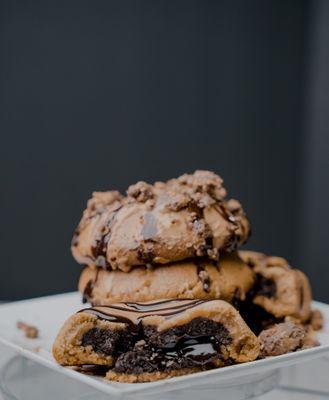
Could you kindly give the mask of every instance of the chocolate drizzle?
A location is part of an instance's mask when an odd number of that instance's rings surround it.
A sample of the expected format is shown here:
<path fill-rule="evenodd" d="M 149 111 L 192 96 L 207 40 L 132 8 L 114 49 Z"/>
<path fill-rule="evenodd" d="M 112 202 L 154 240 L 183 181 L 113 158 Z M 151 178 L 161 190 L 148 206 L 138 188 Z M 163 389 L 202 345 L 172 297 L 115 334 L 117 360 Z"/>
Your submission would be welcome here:
<path fill-rule="evenodd" d="M 95 239 L 95 243 L 91 248 L 93 259 L 95 265 L 106 269 L 110 267 L 110 265 L 107 259 L 107 245 L 111 237 L 112 232 L 112 228 L 115 222 L 116 216 L 119 211 L 122 207 L 120 204 L 116 209 L 113 210 L 108 221 L 102 228 L 102 232 L 99 238 Z"/>
<path fill-rule="evenodd" d="M 150 316 L 158 315 L 168 319 L 198 305 L 212 300 L 194 300 L 179 299 L 175 300 L 166 300 L 148 303 L 135 303 L 129 302 L 118 303 L 106 306 L 102 306 L 83 309 L 79 311 L 89 313 L 97 316 L 98 318 L 113 322 L 123 323 L 128 325 L 132 328 L 133 326 L 137 327 L 141 319 Z M 144 314 L 139 317 L 138 314 Z M 179 304 L 172 304 L 177 303 Z"/>
<path fill-rule="evenodd" d="M 138 322 L 142 319 L 151 316 L 161 316 L 166 319 L 182 313 L 189 309 L 213 300 L 196 300 L 176 299 L 174 300 L 165 300 L 147 303 L 123 302 L 105 306 L 100 306 L 82 309 L 77 313 L 89 313 L 97 316 L 98 318 L 112 322 L 124 323 L 130 326 L 132 325 L 138 325 Z M 128 314 L 132 314 L 134 317 L 130 318 Z M 125 316 L 121 314 L 127 314 Z M 140 316 L 137 314 L 143 314 Z"/>

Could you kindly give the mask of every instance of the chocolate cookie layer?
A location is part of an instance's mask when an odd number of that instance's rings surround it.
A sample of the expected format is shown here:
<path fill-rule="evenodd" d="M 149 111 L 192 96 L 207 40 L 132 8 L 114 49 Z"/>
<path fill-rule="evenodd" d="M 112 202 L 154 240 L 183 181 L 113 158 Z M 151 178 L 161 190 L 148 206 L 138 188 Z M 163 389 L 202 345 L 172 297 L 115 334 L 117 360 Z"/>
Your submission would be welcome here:
<path fill-rule="evenodd" d="M 307 278 L 301 271 L 291 268 L 286 260 L 280 257 L 272 257 L 259 253 L 248 251 L 239 251 L 240 257 L 251 266 L 256 275 L 256 281 L 254 286 L 249 294 L 249 296 L 254 304 L 259 306 L 276 318 L 291 317 L 303 322 L 309 320 L 311 313 L 311 301 L 312 299 L 310 286 Z"/>
<path fill-rule="evenodd" d="M 117 380 L 140 381 L 153 379 L 169 376 L 226 365 L 228 363 L 252 361 L 259 355 L 259 342 L 244 322 L 237 311 L 229 304 L 220 300 L 207 301 L 197 300 L 171 300 L 145 303 L 115 303 L 110 306 L 85 309 L 69 318 L 61 330 L 53 347 L 53 355 L 61 365 L 106 365 L 113 368 L 107 376 Z"/>
<path fill-rule="evenodd" d="M 251 268 L 238 257 L 237 253 L 224 254 L 216 264 L 199 259 L 160 266 L 154 268 L 136 267 L 128 273 L 121 271 L 107 271 L 98 267 L 88 267 L 84 269 L 80 277 L 79 288 L 85 301 L 95 305 L 107 305 L 119 301 L 149 301 L 166 298 L 171 299 L 181 298 L 200 299 L 221 299 L 230 302 L 234 299 L 242 300 L 246 299 L 246 294 L 254 284 L 255 275 Z"/>
<path fill-rule="evenodd" d="M 91 264 L 109 269 L 120 269 L 128 272 L 133 266 L 151 264 L 165 264 L 196 257 L 205 257 L 218 261 L 219 254 L 224 251 L 232 251 L 245 242 L 249 234 L 249 225 L 239 201 L 227 199 L 221 178 L 209 171 L 197 171 L 190 175 L 186 174 L 165 183 L 159 182 L 149 185 L 142 181 L 128 188 L 127 196 L 123 197 L 117 192 L 94 193 L 85 210 L 72 242 L 72 252 L 77 261 L 84 264 Z"/>

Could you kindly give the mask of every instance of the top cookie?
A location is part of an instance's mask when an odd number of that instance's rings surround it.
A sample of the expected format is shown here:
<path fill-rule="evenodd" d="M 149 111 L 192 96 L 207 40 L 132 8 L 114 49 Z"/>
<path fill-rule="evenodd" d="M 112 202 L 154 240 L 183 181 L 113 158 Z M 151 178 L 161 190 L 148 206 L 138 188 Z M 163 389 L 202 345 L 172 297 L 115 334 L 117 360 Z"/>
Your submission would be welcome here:
<path fill-rule="evenodd" d="M 134 266 L 152 264 L 164 264 L 194 257 L 205 257 L 217 260 L 220 253 L 233 251 L 247 240 L 249 233 L 249 223 L 238 200 L 227 199 L 222 179 L 214 173 L 207 171 L 197 171 L 193 174 L 186 174 L 166 182 L 156 182 L 153 186 L 141 181 L 129 187 L 125 198 L 117 191 L 95 192 L 89 201 L 74 235 L 72 243 L 72 253 L 77 261 L 84 264 L 92 264 L 106 268 L 128 271 Z"/>

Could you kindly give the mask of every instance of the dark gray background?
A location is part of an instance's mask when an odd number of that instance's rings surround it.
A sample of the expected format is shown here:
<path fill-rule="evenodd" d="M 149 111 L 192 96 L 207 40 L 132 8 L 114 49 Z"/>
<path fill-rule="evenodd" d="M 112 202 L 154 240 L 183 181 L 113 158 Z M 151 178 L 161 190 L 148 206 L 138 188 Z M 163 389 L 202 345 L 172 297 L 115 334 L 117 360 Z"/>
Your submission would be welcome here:
<path fill-rule="evenodd" d="M 14 299 L 74 290 L 80 269 L 70 255 L 70 237 L 92 190 L 123 189 L 137 180 L 151 181 L 165 179 L 200 168 L 214 170 L 224 178 L 230 193 L 241 200 L 251 220 L 253 232 L 248 247 L 288 258 L 294 266 L 304 269 L 310 275 L 316 298 L 329 301 L 328 228 L 329 172 L 328 110 L 329 98 L 329 1 L 206 1 L 111 0 L 87 1 L 21 1 L 5 0 L 0 3 L 1 32 L 0 93 L 0 144 L 1 213 L 0 236 L 1 261 L 0 299 Z"/>

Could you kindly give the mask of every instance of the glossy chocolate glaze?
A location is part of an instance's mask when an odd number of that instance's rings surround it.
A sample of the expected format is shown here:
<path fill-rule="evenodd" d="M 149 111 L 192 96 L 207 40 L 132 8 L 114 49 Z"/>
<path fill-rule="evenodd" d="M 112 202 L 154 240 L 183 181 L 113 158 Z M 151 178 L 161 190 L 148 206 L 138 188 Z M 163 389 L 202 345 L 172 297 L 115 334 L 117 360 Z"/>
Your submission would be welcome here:
<path fill-rule="evenodd" d="M 137 325 L 141 319 L 150 316 L 158 315 L 167 319 L 184 312 L 189 309 L 203 303 L 212 300 L 196 300 L 177 299 L 173 300 L 167 300 L 145 303 L 124 302 L 120 303 L 116 303 L 106 306 L 99 306 L 83 309 L 79 311 L 93 314 L 99 318 L 113 322 L 119 322 Z"/>
<path fill-rule="evenodd" d="M 102 319 L 112 322 L 126 324 L 122 330 L 114 330 L 95 328 L 85 334 L 83 340 L 83 345 L 92 345 L 95 351 L 107 355 L 118 356 L 115 369 L 119 372 L 134 373 L 149 372 L 159 370 L 169 370 L 181 368 L 190 368 L 200 366 L 205 367 L 210 366 L 222 359 L 220 352 L 220 346 L 230 344 L 232 340 L 228 331 L 223 324 L 201 317 L 197 317 L 183 325 L 171 328 L 165 331 L 159 332 L 156 326 L 140 324 L 145 317 L 158 315 L 168 319 L 209 300 L 165 300 L 146 303 L 129 302 L 112 304 L 111 306 L 89 308 L 79 311 L 90 313 Z M 127 342 L 121 338 L 129 336 L 129 346 L 122 348 L 122 344 Z"/>
<path fill-rule="evenodd" d="M 187 324 L 169 329 L 163 332 L 158 332 L 155 326 L 147 326 L 143 327 L 143 345 L 136 345 L 134 349 L 119 356 L 114 368 L 118 372 L 131 373 L 136 374 L 145 372 L 168 371 L 183 368 L 201 367 L 202 369 L 215 366 L 217 362 L 224 362 L 224 358 L 221 352 L 221 346 L 230 344 L 232 339 L 227 329 L 220 323 L 204 318 L 196 318 Z"/>
<path fill-rule="evenodd" d="M 160 371 L 168 371 L 181 368 L 187 368 L 200 367 L 204 368 L 211 367 L 224 360 L 221 351 L 221 346 L 230 344 L 232 339 L 228 331 L 223 324 L 203 317 L 197 317 L 183 325 L 174 327 L 161 332 L 157 331 L 157 326 L 140 324 L 141 319 L 137 318 L 134 322 L 129 318 L 125 318 L 121 315 L 113 315 L 118 311 L 129 309 L 128 313 L 133 312 L 143 316 L 154 315 L 155 311 L 159 315 L 168 315 L 170 309 L 171 315 L 176 315 L 184 310 L 194 306 L 200 302 L 193 300 L 187 302 L 183 300 L 180 305 L 176 300 L 170 301 L 160 301 L 148 304 L 130 303 L 108 307 L 112 309 L 110 314 L 99 313 L 94 309 L 89 309 L 92 314 L 113 322 L 122 322 L 126 324 L 125 328 L 117 330 L 94 328 L 84 334 L 82 345 L 92 345 L 94 351 L 107 355 L 118 357 L 114 368 L 117 372 L 132 373 L 138 373 Z"/>

